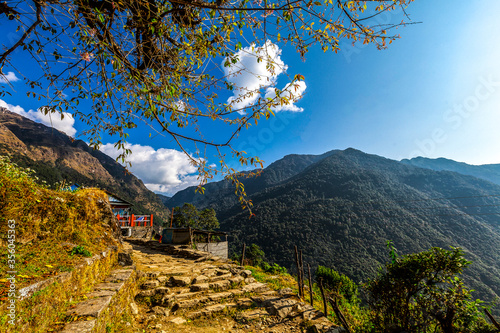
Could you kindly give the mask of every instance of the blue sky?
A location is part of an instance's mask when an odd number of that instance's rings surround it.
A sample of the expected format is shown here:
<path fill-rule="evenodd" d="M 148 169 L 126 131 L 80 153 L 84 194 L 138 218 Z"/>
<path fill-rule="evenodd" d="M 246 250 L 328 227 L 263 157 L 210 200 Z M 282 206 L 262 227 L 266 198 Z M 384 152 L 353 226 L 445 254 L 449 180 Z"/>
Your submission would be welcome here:
<path fill-rule="evenodd" d="M 407 9 L 413 21 L 421 22 L 398 30 L 401 37 L 386 50 L 379 51 L 372 46 L 353 45 L 346 43 L 338 55 L 331 52 L 324 53 L 316 47 L 307 54 L 304 63 L 294 49 L 274 41 L 281 51 L 280 57 L 287 68 L 286 73 L 304 75 L 307 87 L 301 101 L 294 103 L 302 112 L 278 111 L 276 117 L 242 133 L 235 146 L 252 154 L 257 155 L 268 164 L 288 154 L 319 154 L 333 149 L 343 149 L 350 147 L 398 160 L 415 156 L 444 157 L 473 164 L 500 163 L 500 23 L 497 18 L 500 4 L 497 0 L 458 2 L 452 0 L 417 0 Z M 153 190 L 173 194 L 175 191 L 196 183 L 195 171 L 176 149 L 175 142 L 157 137 L 152 139 L 140 128 L 131 135 L 130 142 L 134 145 L 131 170 Z M 2 98 L 4 104 L 30 117 L 29 110 L 36 110 L 40 105 L 37 100 L 27 98 L 22 81 L 12 82 L 12 88 L 7 88 L 13 94 Z M 76 129 L 76 137 L 85 127 L 77 121 L 60 125 Z M 276 86 L 282 88 L 290 81 L 284 74 L 277 77 Z M 215 126 L 207 133 L 215 139 L 225 138 Z M 31 111 L 31 119 L 50 124 L 50 122 Z M 113 155 L 109 144 L 104 150 Z M 105 138 L 105 143 L 112 143 L 112 138 Z M 6 74 L 10 68 L 3 69 Z"/>

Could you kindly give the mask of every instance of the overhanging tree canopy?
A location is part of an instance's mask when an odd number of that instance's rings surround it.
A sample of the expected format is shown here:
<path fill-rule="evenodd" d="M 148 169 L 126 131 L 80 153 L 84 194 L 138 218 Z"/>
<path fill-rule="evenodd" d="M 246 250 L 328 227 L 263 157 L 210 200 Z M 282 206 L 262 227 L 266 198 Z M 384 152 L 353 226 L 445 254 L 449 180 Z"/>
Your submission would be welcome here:
<path fill-rule="evenodd" d="M 100 146 L 102 133 L 120 136 L 115 146 L 122 150 L 122 159 L 130 152 L 125 144 L 130 130 L 142 122 L 151 127 L 151 133 L 161 133 L 173 140 L 198 168 L 201 185 L 218 172 L 231 177 L 237 172 L 225 164 L 226 153 L 230 153 L 243 164 L 263 166 L 257 156 L 249 156 L 233 147 L 232 143 L 243 129 L 273 115 L 273 108 L 294 102 L 303 76 L 296 74 L 284 89 L 276 89 L 271 95 L 260 96 L 259 88 L 236 87 L 228 77 L 238 75 L 242 69 L 230 67 L 238 62 L 238 52 L 246 45 L 263 45 L 261 52 L 257 52 L 258 61 L 266 62 L 266 68 L 270 74 L 280 70 L 271 56 L 266 55 L 274 43 L 287 43 L 293 45 L 302 57 L 315 43 L 324 50 L 338 51 L 342 39 L 374 44 L 382 49 L 398 37 L 392 31 L 407 22 L 379 24 L 376 16 L 402 8 L 402 15 L 406 18 L 405 7 L 414 0 L 373 1 L 309 0 L 247 0 L 237 1 L 217 0 L 213 1 L 193 0 L 77 0 L 71 1 L 49 0 L 5 1 L 0 6 L 0 16 L 3 21 L 10 20 L 18 25 L 16 38 L 2 49 L 0 56 L 0 68 L 14 67 L 32 88 L 29 95 L 43 98 L 46 103 L 44 112 L 59 112 L 68 111 L 88 124 L 89 128 L 86 132 L 92 145 Z M 30 53 L 43 72 L 43 77 L 32 77 L 14 65 L 13 51 L 22 50 Z M 205 136 L 204 126 L 211 126 L 208 119 L 227 128 L 227 138 L 219 143 Z M 214 167 L 208 164 L 205 155 L 207 148 L 218 152 L 220 164 Z M 78 109 L 79 102 L 86 99 L 92 100 L 92 110 Z M 220 98 L 220 92 L 235 91 L 235 98 L 229 100 Z M 185 146 L 188 142 L 196 144 L 196 153 L 189 153 Z M 252 103 L 240 103 L 246 99 Z M 242 188 L 236 180 L 240 193 Z"/>

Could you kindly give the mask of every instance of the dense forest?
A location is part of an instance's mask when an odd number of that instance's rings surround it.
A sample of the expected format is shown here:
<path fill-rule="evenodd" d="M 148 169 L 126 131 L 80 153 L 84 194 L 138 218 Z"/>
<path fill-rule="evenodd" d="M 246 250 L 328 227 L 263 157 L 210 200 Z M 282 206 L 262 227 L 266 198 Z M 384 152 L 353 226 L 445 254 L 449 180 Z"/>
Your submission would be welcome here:
<path fill-rule="evenodd" d="M 315 268 L 319 265 L 334 268 L 357 282 L 362 282 L 376 275 L 378 268 L 386 262 L 386 242 L 391 239 L 400 254 L 419 252 L 434 247 L 448 249 L 452 246 L 462 247 L 467 259 L 473 262 L 465 272 L 464 279 L 467 285 L 476 291 L 475 296 L 491 301 L 500 294 L 500 186 L 487 181 L 453 172 L 423 169 L 352 149 L 334 151 L 318 156 L 290 155 L 264 169 L 260 177 L 243 181 L 254 204 L 252 219 L 238 204 L 228 181 L 208 185 L 204 198 L 190 189 L 179 192 L 167 204 L 191 197 L 198 208 L 211 207 L 215 209 L 223 230 L 230 232 L 232 251 L 238 252 L 243 243 L 260 245 L 269 259 L 294 271 L 294 244 L 304 251 L 304 260 Z"/>

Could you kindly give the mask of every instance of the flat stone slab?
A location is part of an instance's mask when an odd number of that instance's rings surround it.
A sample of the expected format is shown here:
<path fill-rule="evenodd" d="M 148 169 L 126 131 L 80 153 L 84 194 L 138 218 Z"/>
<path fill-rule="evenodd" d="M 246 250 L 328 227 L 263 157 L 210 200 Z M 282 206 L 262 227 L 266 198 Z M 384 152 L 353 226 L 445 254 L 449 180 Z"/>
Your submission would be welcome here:
<path fill-rule="evenodd" d="M 198 276 L 194 279 L 192 283 L 194 284 L 198 284 L 208 282 L 209 278 L 207 276 L 203 275 L 200 275 Z"/>
<path fill-rule="evenodd" d="M 249 298 L 239 298 L 237 302 L 238 307 L 243 308 L 249 308 L 253 306 L 254 302 Z"/>
<path fill-rule="evenodd" d="M 261 309 L 254 309 L 256 310 L 243 311 L 241 314 L 241 318 L 247 321 L 250 321 L 260 319 L 265 316 L 268 316 L 268 314 L 265 310 Z"/>
<path fill-rule="evenodd" d="M 212 301 L 216 301 L 227 298 L 231 297 L 234 295 L 230 292 L 219 292 L 221 293 L 217 293 L 209 295 L 208 296 L 209 300 Z"/>
<path fill-rule="evenodd" d="M 104 296 L 106 297 L 101 297 L 84 301 L 77 304 L 75 308 L 71 309 L 66 312 L 66 315 L 70 316 L 74 315 L 79 316 L 88 316 L 97 318 L 100 314 L 109 304 L 112 298 L 111 296 Z"/>
<path fill-rule="evenodd" d="M 141 285 L 142 290 L 143 289 L 152 289 L 156 288 L 160 286 L 160 282 L 156 280 L 149 280 L 145 282 Z"/>
<path fill-rule="evenodd" d="M 270 314 L 278 316 L 282 318 L 286 318 L 288 316 L 296 309 L 295 304 L 296 306 L 297 302 L 291 299 L 287 298 L 283 299 L 278 299 L 269 301 L 269 312 Z"/>
<path fill-rule="evenodd" d="M 254 293 L 264 292 L 269 290 L 269 287 L 264 283 L 255 282 L 244 286 L 242 287 L 243 292 Z"/>
<path fill-rule="evenodd" d="M 193 292 L 198 292 L 205 291 L 209 289 L 209 284 L 207 283 L 198 283 L 200 284 L 195 284 L 191 285 L 190 290 Z"/>
<path fill-rule="evenodd" d="M 65 325 L 64 330 L 58 332 L 61 333 L 87 333 L 92 331 L 96 324 L 97 320 L 93 319 L 95 320 L 85 321 L 76 321 Z"/>
<path fill-rule="evenodd" d="M 170 279 L 170 283 L 171 283 L 177 286 L 185 286 L 190 284 L 191 283 L 191 279 L 190 277 L 182 276 L 172 276 Z"/>
<path fill-rule="evenodd" d="M 186 319 L 185 319 L 181 317 L 178 317 L 174 318 L 168 321 L 170 322 L 178 325 L 183 324 L 186 322 Z"/>
<path fill-rule="evenodd" d="M 110 290 L 101 290 L 97 291 L 94 291 L 87 294 L 86 295 L 87 298 L 90 299 L 99 297 L 110 296 L 114 296 L 116 293 L 116 291 Z"/>
<path fill-rule="evenodd" d="M 213 289 L 220 290 L 224 290 L 228 289 L 231 285 L 230 281 L 226 280 L 220 280 L 222 281 L 213 282 L 209 284 L 210 288 Z"/>
<path fill-rule="evenodd" d="M 218 275 L 210 278 L 210 281 L 212 282 L 221 281 L 219 280 L 224 280 L 232 278 L 232 274 L 231 273 L 227 273 L 227 274 Z"/>
<path fill-rule="evenodd" d="M 116 270 L 112 271 L 108 277 L 104 280 L 107 282 L 127 281 L 129 279 L 133 272 L 133 270 L 129 270 L 119 269 L 121 270 Z"/>
<path fill-rule="evenodd" d="M 101 283 L 97 284 L 94 288 L 96 291 L 105 290 L 112 290 L 117 292 L 120 290 L 121 290 L 125 283 L 124 282 L 121 282 L 117 283 Z"/>
<path fill-rule="evenodd" d="M 154 288 L 154 293 L 158 295 L 158 294 L 160 295 L 164 295 L 170 292 L 170 289 L 166 287 L 159 287 L 155 289 Z"/>

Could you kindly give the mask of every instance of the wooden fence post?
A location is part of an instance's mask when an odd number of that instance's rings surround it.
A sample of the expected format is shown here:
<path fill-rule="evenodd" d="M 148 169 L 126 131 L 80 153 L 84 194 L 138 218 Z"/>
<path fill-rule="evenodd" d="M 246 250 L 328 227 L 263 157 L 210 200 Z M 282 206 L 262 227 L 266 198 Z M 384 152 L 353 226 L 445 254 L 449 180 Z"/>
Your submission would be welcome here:
<path fill-rule="evenodd" d="M 351 331 L 346 319 L 338 306 L 337 299 L 332 299 L 331 297 L 328 299 L 338 319 L 342 324 L 347 333 L 351 333 Z"/>
<path fill-rule="evenodd" d="M 495 319 L 489 312 L 487 309 L 484 309 L 484 311 L 490 320 L 497 329 L 500 330 L 500 325 Z"/>
<path fill-rule="evenodd" d="M 323 302 L 324 312 L 325 317 L 329 316 L 328 315 L 327 302 L 324 290 L 322 283 L 322 280 L 319 280 L 319 285 Z"/>
<path fill-rule="evenodd" d="M 150 226 L 153 227 L 153 214 L 151 214 L 150 217 Z"/>
<path fill-rule="evenodd" d="M 302 250 L 300 250 L 299 258 L 300 260 L 300 266 L 301 284 L 300 286 L 301 290 L 301 294 L 303 298 L 305 298 L 304 287 L 304 270 L 303 261 Z"/>
<path fill-rule="evenodd" d="M 309 285 L 310 297 L 310 303 L 312 307 L 313 305 L 313 291 L 312 284 L 311 271 L 309 263 L 307 264 L 308 270 Z"/>
<path fill-rule="evenodd" d="M 134 227 L 135 225 L 135 216 L 133 213 L 131 216 L 131 226 Z"/>
<path fill-rule="evenodd" d="M 242 254 L 241 259 L 240 266 L 243 266 L 245 255 L 246 245 L 247 244 L 243 243 Z"/>
<path fill-rule="evenodd" d="M 301 289 L 301 284 L 300 267 L 299 256 L 297 247 L 295 244 L 294 248 L 295 252 L 295 259 L 297 268 L 297 272 L 298 288 L 299 298 L 302 298 Z"/>

